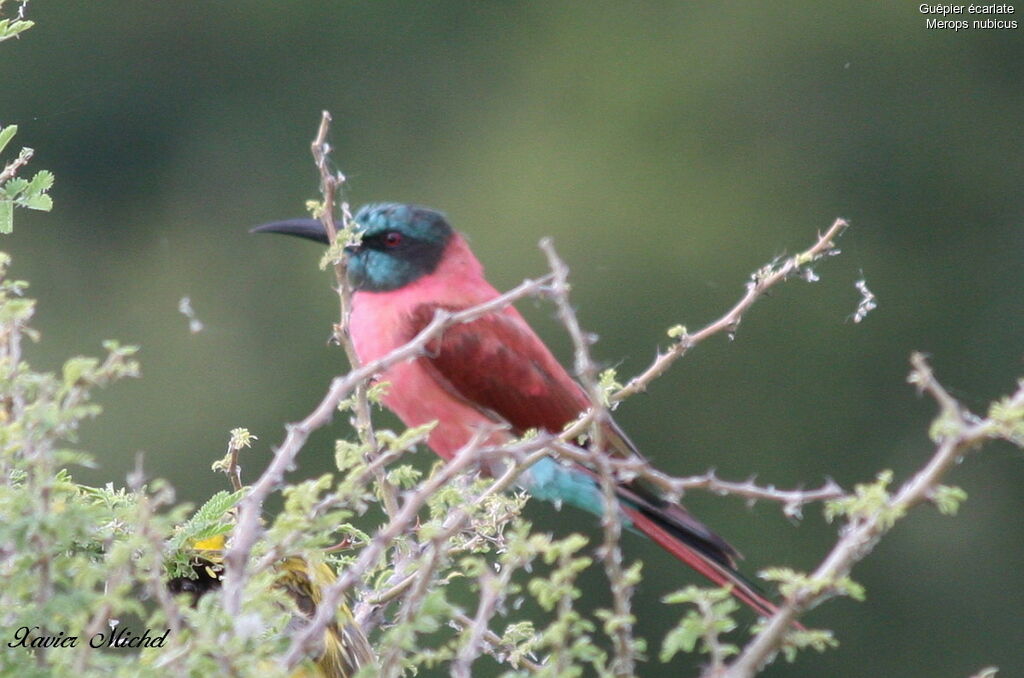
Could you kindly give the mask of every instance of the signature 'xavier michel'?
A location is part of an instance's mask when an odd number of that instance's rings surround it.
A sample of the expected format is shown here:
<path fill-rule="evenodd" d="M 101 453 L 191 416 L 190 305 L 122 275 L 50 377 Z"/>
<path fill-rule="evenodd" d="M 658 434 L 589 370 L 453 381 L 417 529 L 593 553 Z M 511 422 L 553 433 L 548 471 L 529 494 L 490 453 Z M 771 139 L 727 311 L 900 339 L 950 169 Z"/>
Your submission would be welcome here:
<path fill-rule="evenodd" d="M 393 365 L 380 376 L 391 384 L 383 401 L 409 427 L 438 422 L 428 438 L 428 445 L 443 458 L 449 459 L 482 428 L 501 423 L 517 435 L 535 428 L 557 433 L 589 407 L 589 399 L 514 308 L 507 308 L 448 329 L 426 355 Z M 350 327 L 353 344 L 361 362 L 372 361 L 407 343 L 432 320 L 438 308 L 453 312 L 492 300 L 500 294 L 484 277 L 483 268 L 461 235 L 453 230 L 441 213 L 415 205 L 376 204 L 363 207 L 354 218 L 361 233 L 361 244 L 346 249 L 348 275 L 354 290 Z M 769 614 L 776 608 L 735 570 L 735 550 L 677 504 L 668 502 L 639 480 L 619 485 L 617 491 L 624 523 L 638 530 L 719 586 L 731 582 L 733 594 L 761 614 Z M 568 467 L 548 458 L 526 470 L 518 482 L 536 497 L 568 503 L 599 515 L 603 512 L 602 494 L 592 471 L 580 466 Z M 301 219 L 266 224 L 253 230 L 295 235 L 327 244 L 328 236 L 319 220 Z M 623 458 L 640 454 L 614 423 L 606 431 L 606 452 Z M 496 433 L 491 442 L 501 442 L 508 434 Z"/>

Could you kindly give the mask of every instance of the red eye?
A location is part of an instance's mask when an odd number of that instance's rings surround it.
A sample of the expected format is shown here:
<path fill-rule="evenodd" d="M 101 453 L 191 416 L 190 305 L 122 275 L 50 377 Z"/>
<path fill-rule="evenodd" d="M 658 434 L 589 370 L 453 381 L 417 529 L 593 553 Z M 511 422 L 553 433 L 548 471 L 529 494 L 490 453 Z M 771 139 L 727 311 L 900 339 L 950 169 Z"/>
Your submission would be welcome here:
<path fill-rule="evenodd" d="M 393 248 L 399 246 L 403 240 L 402 234 L 398 232 L 393 231 L 385 234 L 383 240 L 386 247 Z"/>

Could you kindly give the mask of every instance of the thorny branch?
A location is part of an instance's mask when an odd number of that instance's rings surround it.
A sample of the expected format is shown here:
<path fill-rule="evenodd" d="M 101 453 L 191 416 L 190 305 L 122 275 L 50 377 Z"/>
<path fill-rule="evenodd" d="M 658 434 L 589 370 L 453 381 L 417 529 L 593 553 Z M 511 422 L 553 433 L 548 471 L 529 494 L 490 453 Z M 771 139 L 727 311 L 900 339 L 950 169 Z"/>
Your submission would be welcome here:
<path fill-rule="evenodd" d="M 241 430 L 236 428 L 229 440 L 226 457 L 227 463 L 222 465 L 233 491 L 237 492 L 242 489 L 241 472 L 241 467 L 239 463 L 239 453 L 242 447 L 249 445 L 248 440 L 244 440 L 241 436 L 235 433 Z"/>
<path fill-rule="evenodd" d="M 17 157 L 6 165 L 0 173 L 0 185 L 15 177 L 18 171 L 30 161 L 34 154 L 34 150 L 29 148 L 22 148 Z"/>
<path fill-rule="evenodd" d="M 609 458 L 608 462 L 615 477 L 622 479 L 640 477 L 649 481 L 662 490 L 667 500 L 678 501 L 688 490 L 703 489 L 721 496 L 733 496 L 745 498 L 750 505 L 760 501 L 769 501 L 782 504 L 784 514 L 792 518 L 800 518 L 804 505 L 836 499 L 844 495 L 843 488 L 830 478 L 818 488 L 808 490 L 796 489 L 779 489 L 772 485 L 757 485 L 752 479 L 743 482 L 727 481 L 719 478 L 713 469 L 701 475 L 683 477 L 673 477 L 652 467 L 647 460 L 637 458 L 629 459 Z M 588 450 L 561 439 L 553 443 L 553 450 L 561 457 L 581 464 L 592 463 L 593 458 Z"/>
<path fill-rule="evenodd" d="M 627 580 L 623 566 L 620 542 L 622 529 L 616 492 L 616 480 L 613 474 L 610 456 L 602 453 L 604 448 L 604 427 L 608 422 L 609 414 L 598 379 L 598 371 L 588 348 L 592 339 L 584 334 L 569 301 L 568 268 L 557 254 L 551 241 L 545 238 L 540 244 L 553 271 L 552 296 L 558 310 L 559 318 L 568 331 L 574 347 L 575 371 L 590 400 L 591 421 L 589 435 L 592 447 L 600 453 L 590 455 L 591 464 L 597 468 L 604 501 L 604 514 L 602 518 L 604 541 L 601 550 L 601 556 L 611 588 L 615 620 L 609 623 L 614 649 L 613 673 L 617 676 L 632 676 L 635 672 L 635 659 L 632 616 L 630 605 L 633 588 Z"/>
<path fill-rule="evenodd" d="M 834 242 L 849 225 L 844 219 L 836 219 L 830 228 L 809 249 L 786 259 L 780 264 L 769 264 L 755 272 L 747 284 L 744 296 L 724 315 L 693 334 L 682 333 L 668 351 L 659 354 L 646 370 L 632 379 L 621 389 L 612 395 L 610 399 L 614 403 L 646 390 L 651 381 L 660 376 L 677 360 L 699 343 L 721 332 L 733 333 L 739 326 L 745 312 L 769 289 L 801 269 L 825 256 L 838 254 Z"/>
<path fill-rule="evenodd" d="M 914 353 L 911 359 L 913 369 L 907 380 L 933 398 L 939 406 L 943 425 L 935 450 L 927 463 L 888 499 L 884 507 L 867 515 L 855 515 L 844 530 L 840 539 L 810 577 L 812 582 L 837 582 L 848 576 L 854 565 L 871 553 L 878 541 L 892 525 L 895 517 L 903 516 L 909 509 L 933 498 L 944 476 L 963 456 L 983 442 L 1000 438 L 1014 442 L 1014 432 L 1005 430 L 996 417 L 979 418 L 968 411 L 941 386 L 922 353 Z M 793 622 L 799 615 L 835 593 L 835 586 L 801 587 L 792 594 L 723 674 L 721 678 L 749 678 L 755 675 L 777 652 Z M 1006 409 L 1024 409 L 1024 381 L 1017 391 L 1004 402 Z"/>
<path fill-rule="evenodd" d="M 714 470 L 710 470 L 704 474 L 695 476 L 675 478 L 656 470 L 644 461 L 638 462 L 632 461 L 622 463 L 623 473 L 632 472 L 650 481 L 662 489 L 667 497 L 675 498 L 692 489 L 705 489 L 717 495 L 745 497 L 749 506 L 761 500 L 782 503 L 784 514 L 788 517 L 798 519 L 802 517 L 802 509 L 806 504 L 821 502 L 842 497 L 845 491 L 832 479 L 827 479 L 825 483 L 817 488 L 809 490 L 787 490 L 779 489 L 772 485 L 759 486 L 752 479 L 742 482 L 727 481 L 718 478 Z"/>
<path fill-rule="evenodd" d="M 468 632 L 468 638 L 461 648 L 451 668 L 452 678 L 472 678 L 471 666 L 479 655 L 483 644 L 486 640 L 489 621 L 493 618 L 503 592 L 509 585 L 514 568 L 507 568 L 497 576 L 489 570 L 484 570 L 479 578 L 480 591 L 476 614 L 464 627 Z"/>
<path fill-rule="evenodd" d="M 329 166 L 330 145 L 327 140 L 331 119 L 328 111 L 323 111 L 317 135 L 310 147 L 319 172 L 323 202 L 320 212 L 320 218 L 327 232 L 331 249 L 349 246 L 349 241 L 339 243 L 334 216 L 337 191 L 344 185 L 346 178 L 341 172 L 332 172 Z M 352 291 L 344 258 L 339 257 L 334 264 L 340 308 L 339 321 L 334 328 L 333 338 L 342 346 L 352 369 L 359 368 L 360 362 L 349 332 L 349 321 L 352 305 Z M 370 404 L 367 397 L 367 386 L 364 380 L 355 385 L 354 411 L 356 432 L 368 451 L 370 460 L 379 454 L 379 446 L 372 426 Z M 385 512 L 392 516 L 398 510 L 397 491 L 388 480 L 384 471 L 380 470 L 376 475 L 375 479 L 381 491 Z M 347 201 L 342 201 L 340 206 L 346 240 L 351 239 L 354 232 L 352 216 Z"/>
<path fill-rule="evenodd" d="M 849 225 L 844 219 L 837 219 L 827 231 L 807 250 L 786 259 L 780 264 L 775 263 L 766 265 L 754 273 L 747 284 L 744 296 L 724 315 L 693 334 L 683 331 L 677 338 L 676 343 L 667 351 L 658 355 L 651 365 L 621 388 L 608 396 L 609 403 L 616 403 L 645 391 L 651 382 L 666 372 L 673 363 L 684 355 L 691 348 L 711 337 L 722 332 L 734 332 L 751 306 L 772 287 L 783 281 L 796 272 L 826 256 L 839 254 L 834 242 Z M 576 422 L 566 430 L 570 438 L 586 433 L 588 425 L 581 420 Z"/>

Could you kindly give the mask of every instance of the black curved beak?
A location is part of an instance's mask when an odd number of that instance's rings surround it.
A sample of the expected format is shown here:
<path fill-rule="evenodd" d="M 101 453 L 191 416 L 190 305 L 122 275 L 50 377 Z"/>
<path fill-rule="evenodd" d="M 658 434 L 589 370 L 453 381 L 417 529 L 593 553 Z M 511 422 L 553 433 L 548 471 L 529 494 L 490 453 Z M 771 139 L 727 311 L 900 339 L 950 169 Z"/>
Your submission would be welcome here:
<path fill-rule="evenodd" d="M 300 218 L 263 224 L 250 229 L 250 233 L 279 233 L 309 239 L 325 245 L 329 244 L 328 235 L 323 225 L 318 219 Z"/>

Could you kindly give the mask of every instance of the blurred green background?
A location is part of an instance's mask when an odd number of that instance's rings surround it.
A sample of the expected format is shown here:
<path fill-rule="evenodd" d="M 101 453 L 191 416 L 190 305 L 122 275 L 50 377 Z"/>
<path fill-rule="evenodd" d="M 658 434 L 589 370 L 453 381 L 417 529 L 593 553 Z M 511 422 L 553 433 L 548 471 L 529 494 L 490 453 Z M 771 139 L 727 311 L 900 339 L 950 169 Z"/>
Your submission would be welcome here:
<path fill-rule="evenodd" d="M 246 234 L 255 223 L 303 214 L 304 200 L 316 197 L 316 178 L 308 150 L 322 108 L 333 111 L 335 158 L 349 178 L 353 205 L 379 200 L 419 202 L 442 209 L 469 238 L 499 289 L 546 269 L 536 241 L 550 235 L 570 265 L 580 320 L 601 337 L 595 354 L 626 377 L 645 367 L 676 322 L 697 328 L 736 301 L 750 272 L 773 257 L 805 247 L 838 215 L 852 220 L 839 257 L 817 266 L 820 283 L 789 282 L 749 312 L 734 343 L 721 337 L 697 349 L 643 395 L 621 406 L 618 419 L 659 467 L 682 476 L 715 467 L 726 478 L 811 487 L 829 475 L 848 488 L 887 467 L 903 479 L 933 448 L 925 435 L 934 409 L 905 383 L 910 351 L 929 352 L 938 376 L 976 409 L 1012 388 L 1024 365 L 1024 201 L 1024 44 L 1018 31 L 929 32 L 915 3 L 873 3 L 371 2 L 153 3 L 110 1 L 30 4 L 37 27 L 2 47 L 2 122 L 21 126 L 16 142 L 37 148 L 35 166 L 56 172 L 53 214 L 21 213 L 4 246 L 40 301 L 33 361 L 54 368 L 70 353 L 96 353 L 106 337 L 142 345 L 143 378 L 103 393 L 106 415 L 82 432 L 82 445 L 100 457 L 100 469 L 77 474 L 88 483 L 121 482 L 139 450 L 150 473 L 170 478 L 184 500 L 200 501 L 225 483 L 208 465 L 222 453 L 231 427 L 246 426 L 261 438 L 243 473 L 253 479 L 290 422 L 307 414 L 345 363 L 341 351 L 325 343 L 338 310 L 329 275 L 316 269 L 320 251 L 307 242 Z M 868 587 L 868 602 L 835 601 L 810 614 L 808 623 L 837 629 L 841 649 L 772 667 L 765 676 L 964 676 L 993 663 L 1007 676 L 1023 675 L 1024 468 L 1020 452 L 998 444 L 967 460 L 950 479 L 971 495 L 956 520 L 921 509 L 897 528 L 853 574 Z M 836 538 L 815 507 L 795 526 L 776 507 L 695 493 L 686 503 L 746 554 L 748 572 L 772 564 L 812 568 Z M 678 612 L 659 604 L 659 596 L 699 579 L 656 548 L 627 536 L 628 554 L 645 559 L 646 582 L 636 598 L 641 633 L 658 643 Z M 351 434 L 342 421 L 310 443 L 293 478 L 309 477 L 331 467 L 331 439 Z M 548 304 L 525 303 L 522 308 L 564 358 L 569 346 Z M 589 519 L 538 505 L 529 509 L 544 528 L 588 527 Z M 862 324 L 852 323 L 862 274 L 880 305 Z M 642 676 L 694 675 L 696 661 L 683 658 L 667 667 L 651 660 Z M 176 306 L 187 295 L 206 329 L 193 335 Z M 597 575 L 587 581 L 595 600 L 608 593 Z"/>

